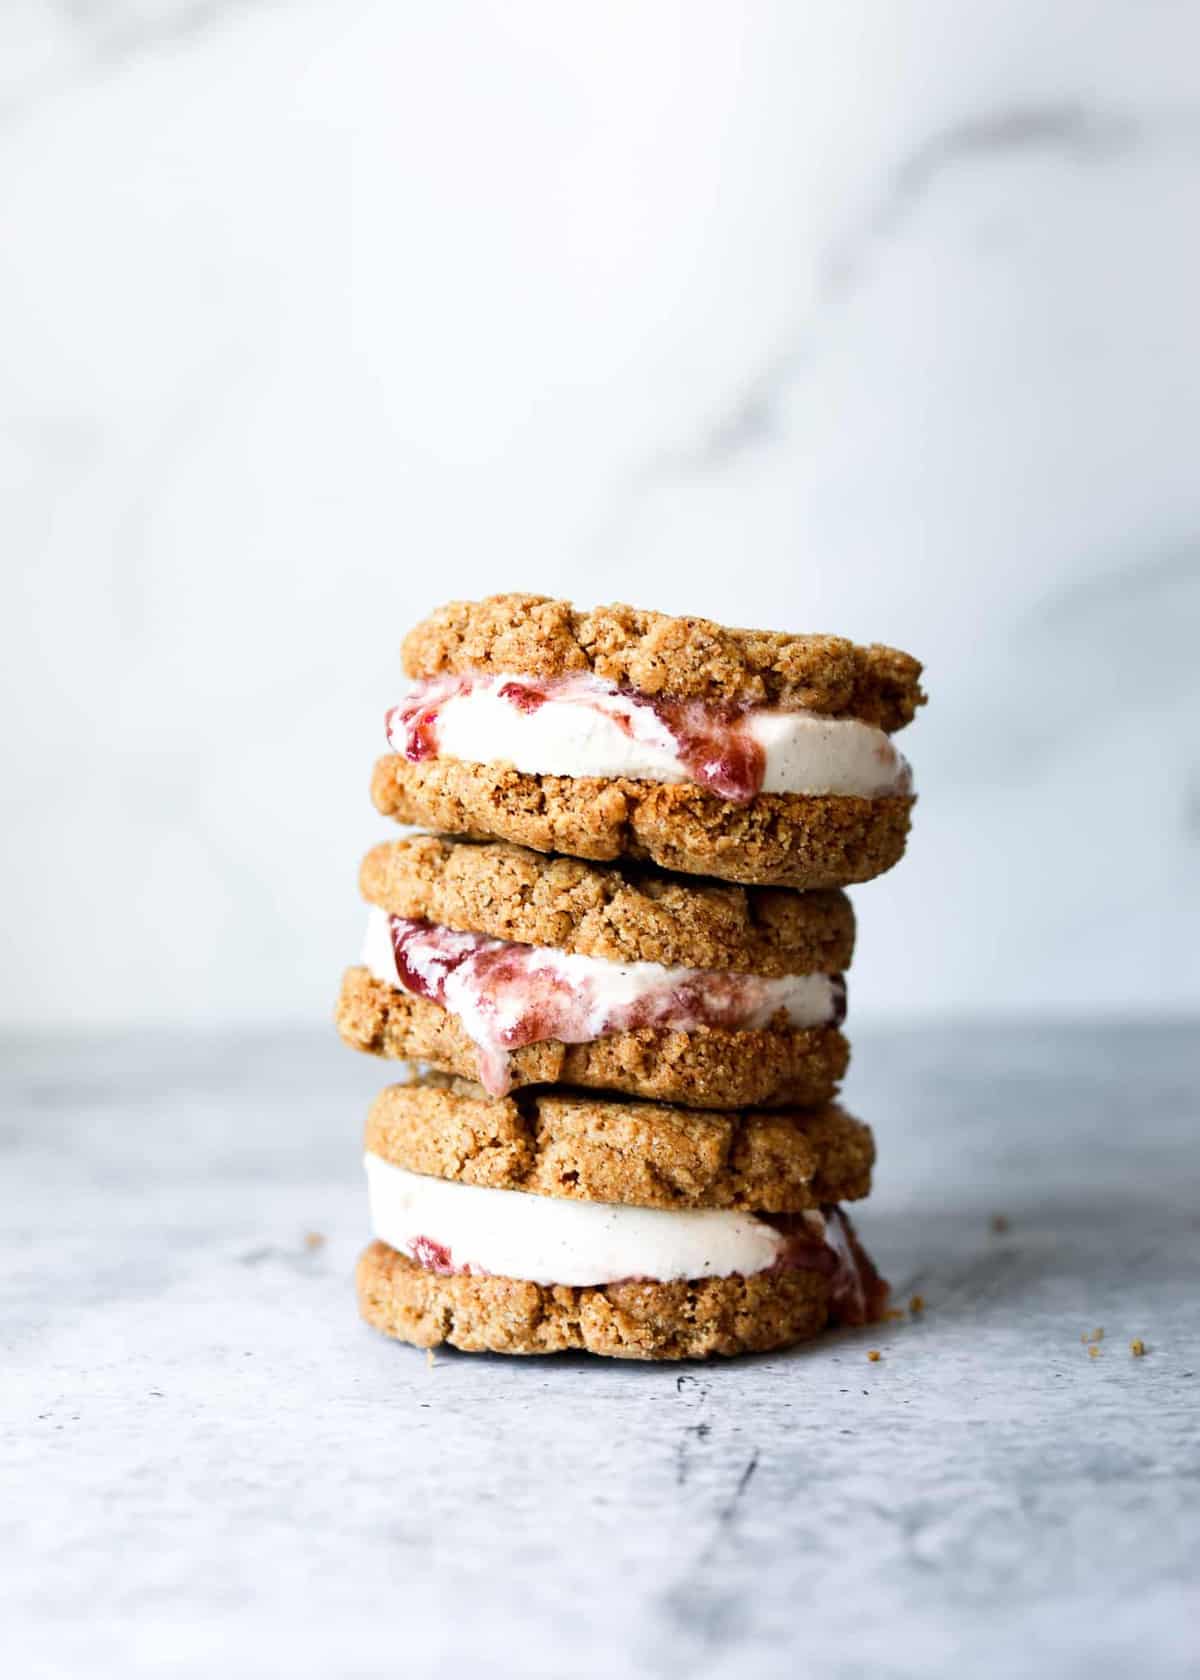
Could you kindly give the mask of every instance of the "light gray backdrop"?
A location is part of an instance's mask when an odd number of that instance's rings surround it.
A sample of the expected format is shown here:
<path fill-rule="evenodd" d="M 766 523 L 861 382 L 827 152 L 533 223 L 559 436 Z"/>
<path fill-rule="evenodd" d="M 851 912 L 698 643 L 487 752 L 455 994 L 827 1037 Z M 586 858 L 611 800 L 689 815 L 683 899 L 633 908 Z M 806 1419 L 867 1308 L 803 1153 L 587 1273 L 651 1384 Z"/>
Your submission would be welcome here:
<path fill-rule="evenodd" d="M 0 448 L 7 933 L 2 1013 L 21 1023 L 294 1019 L 325 1014 L 360 936 L 356 860 L 381 830 L 365 795 L 405 627 L 442 598 L 519 587 L 896 642 L 926 659 L 932 705 L 905 738 L 922 795 L 910 859 L 857 897 L 863 929 L 851 992 L 860 1012 L 1181 1010 L 1199 994 L 1200 360 L 1200 10 L 1189 4 L 651 4 L 135 3 L 11 4 L 0 11 Z"/>

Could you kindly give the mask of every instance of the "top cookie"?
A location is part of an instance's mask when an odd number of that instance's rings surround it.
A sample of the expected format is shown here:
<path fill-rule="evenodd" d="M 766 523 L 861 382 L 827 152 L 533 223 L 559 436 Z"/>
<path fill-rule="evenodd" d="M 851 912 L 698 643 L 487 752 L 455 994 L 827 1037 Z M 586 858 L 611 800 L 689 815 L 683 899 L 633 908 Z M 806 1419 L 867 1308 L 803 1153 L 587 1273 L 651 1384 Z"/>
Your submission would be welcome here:
<path fill-rule="evenodd" d="M 581 612 L 565 600 L 510 592 L 475 602 L 451 602 L 411 630 L 403 645 L 404 670 L 413 679 L 474 672 L 550 677 L 586 672 L 652 697 L 801 709 L 829 716 L 857 718 L 889 733 L 908 724 L 925 698 L 919 683 L 921 663 L 904 652 L 877 644 L 863 647 L 841 637 L 727 628 L 702 618 L 670 616 L 616 604 Z"/>

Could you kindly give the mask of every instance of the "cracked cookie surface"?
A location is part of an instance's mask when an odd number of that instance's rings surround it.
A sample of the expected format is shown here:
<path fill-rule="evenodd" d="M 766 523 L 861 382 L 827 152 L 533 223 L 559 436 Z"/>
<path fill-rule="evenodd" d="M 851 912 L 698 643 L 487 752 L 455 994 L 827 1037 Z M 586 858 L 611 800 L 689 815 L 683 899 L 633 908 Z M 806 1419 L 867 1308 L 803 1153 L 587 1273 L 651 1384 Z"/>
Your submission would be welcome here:
<path fill-rule="evenodd" d="M 909 654 L 878 644 L 860 646 L 842 637 L 732 628 L 698 617 L 667 615 L 615 603 L 581 612 L 568 601 L 521 593 L 504 593 L 476 601 L 452 602 L 438 609 L 409 633 L 403 644 L 403 668 L 412 679 L 475 672 L 553 677 L 586 672 L 650 696 L 805 709 L 830 716 L 855 717 L 891 733 L 906 725 L 925 699 L 919 683 L 921 664 Z"/>
<path fill-rule="evenodd" d="M 777 977 L 792 974 L 841 972 L 850 966 L 856 931 L 850 898 L 838 890 L 795 892 L 674 877 L 636 863 L 603 863 L 547 854 L 507 842 L 466 842 L 425 834 L 380 843 L 367 854 L 359 874 L 363 898 L 391 913 L 516 942 L 547 946 L 620 963 L 643 962 Z"/>
<path fill-rule="evenodd" d="M 710 1207 L 782 1214 L 865 1197 L 869 1193 L 875 1145 L 869 1128 L 834 1104 L 806 1110 L 703 1111 L 664 1104 L 590 1097 L 587 1093 L 527 1091 L 502 1099 L 489 1099 L 476 1084 L 431 1074 L 384 1090 L 369 1109 L 365 1150 L 409 1171 L 477 1185 L 580 1200 L 674 1209 Z"/>
<path fill-rule="evenodd" d="M 447 759 L 414 763 L 390 753 L 377 761 L 371 783 L 372 800 L 382 815 L 454 836 L 508 841 L 546 853 L 562 852 L 587 860 L 609 861 L 624 857 L 649 861 L 661 868 L 738 883 L 805 890 L 845 886 L 870 880 L 891 868 L 903 856 L 914 798 L 902 795 L 874 798 L 840 795 L 761 794 L 747 804 L 724 800 L 694 785 L 657 783 L 626 778 L 584 778 L 534 775 L 500 767 Z"/>
<path fill-rule="evenodd" d="M 463 1351 L 531 1355 L 577 1350 L 606 1356 L 648 1360 L 699 1359 L 776 1349 L 815 1337 L 831 1323 L 833 1290 L 829 1278 L 816 1271 L 774 1271 L 744 1276 L 663 1283 L 636 1280 L 586 1287 L 552 1286 L 494 1276 L 438 1275 L 376 1240 L 365 1250 L 358 1264 L 356 1279 L 361 1316 L 376 1329 L 424 1349 L 449 1344 Z M 881 1302 L 886 1289 L 854 1243 Z"/>

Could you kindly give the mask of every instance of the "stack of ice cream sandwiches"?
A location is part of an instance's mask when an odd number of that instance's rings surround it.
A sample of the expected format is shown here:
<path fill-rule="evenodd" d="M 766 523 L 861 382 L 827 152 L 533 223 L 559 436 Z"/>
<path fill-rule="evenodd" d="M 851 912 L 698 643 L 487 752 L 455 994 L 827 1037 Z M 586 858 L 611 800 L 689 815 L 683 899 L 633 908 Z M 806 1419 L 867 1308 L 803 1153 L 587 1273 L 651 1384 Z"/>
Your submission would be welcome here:
<path fill-rule="evenodd" d="M 361 963 L 345 975 L 336 1015 L 341 1036 L 356 1048 L 413 1065 L 374 1102 L 367 1121 L 366 1164 L 374 1238 L 357 1268 L 360 1310 L 376 1328 L 414 1344 L 523 1354 L 572 1349 L 636 1358 L 684 1358 L 778 1348 L 837 1324 L 864 1325 L 882 1313 L 887 1293 L 841 1205 L 868 1194 L 875 1151 L 870 1130 L 833 1101 L 850 1053 L 842 1028 L 855 919 L 842 887 L 880 875 L 903 854 L 913 802 L 910 771 L 890 739 L 922 702 L 917 661 L 896 650 L 829 637 L 742 630 L 616 605 L 582 613 L 563 601 L 511 593 L 440 609 L 404 641 L 408 690 L 386 717 L 389 752 L 375 766 L 372 795 L 380 813 L 431 830 L 376 845 L 360 870 L 369 923 Z"/>

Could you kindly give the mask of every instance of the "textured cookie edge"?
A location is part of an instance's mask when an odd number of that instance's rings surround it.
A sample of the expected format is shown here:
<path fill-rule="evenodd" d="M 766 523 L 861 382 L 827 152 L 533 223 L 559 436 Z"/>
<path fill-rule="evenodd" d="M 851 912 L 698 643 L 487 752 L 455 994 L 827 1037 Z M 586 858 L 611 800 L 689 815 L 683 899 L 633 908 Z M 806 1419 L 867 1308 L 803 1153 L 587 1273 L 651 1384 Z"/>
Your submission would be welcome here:
<path fill-rule="evenodd" d="M 709 1207 L 775 1213 L 797 1212 L 828 1203 L 859 1201 L 869 1193 L 876 1151 L 870 1128 L 834 1103 L 807 1110 L 703 1111 L 676 1106 L 563 1091 L 522 1091 L 494 1100 L 468 1081 L 433 1075 L 389 1086 L 376 1097 L 368 1113 L 364 1145 L 369 1152 L 410 1171 L 482 1186 L 578 1200 L 674 1209 Z"/>
<path fill-rule="evenodd" d="M 414 764 L 393 753 L 376 761 L 370 791 L 377 811 L 400 822 L 433 828 L 447 835 L 486 840 L 505 840 L 546 853 L 560 852 L 587 860 L 610 861 L 623 857 L 651 862 L 662 869 L 749 885 L 809 890 L 848 886 L 878 877 L 899 862 L 906 845 L 914 796 L 760 795 L 746 805 L 720 799 L 691 784 L 663 784 L 637 780 L 535 776 L 496 766 L 441 759 Z"/>
<path fill-rule="evenodd" d="M 880 644 L 860 646 L 843 637 L 727 627 L 701 617 L 669 615 L 617 603 L 581 611 L 565 600 L 515 592 L 445 604 L 409 632 L 401 650 L 406 674 L 415 679 L 476 672 L 544 677 L 589 673 L 650 696 L 805 709 L 832 716 L 852 716 L 891 732 L 906 726 L 925 699 L 920 683 L 921 665 L 912 655 Z"/>
<path fill-rule="evenodd" d="M 641 1027 L 573 1045 L 552 1038 L 515 1049 L 508 1057 L 511 1088 L 550 1084 L 621 1093 L 640 1098 L 702 1109 L 819 1104 L 833 1097 L 849 1062 L 849 1043 L 835 1026 L 800 1029 L 782 1025 L 744 1031 L 704 1026 L 688 1031 Z M 374 978 L 364 967 L 346 971 L 334 1014 L 340 1037 L 352 1048 L 394 1060 L 427 1062 L 437 1069 L 470 1080 L 480 1079 L 479 1051 L 457 1018 L 436 1002 L 410 995 Z"/>
<path fill-rule="evenodd" d="M 636 1360 L 700 1359 L 779 1349 L 817 1337 L 830 1323 L 831 1282 L 819 1272 L 779 1272 L 678 1283 L 627 1282 L 591 1287 L 552 1286 L 499 1277 L 435 1274 L 376 1240 L 362 1254 L 355 1274 L 360 1313 L 368 1324 L 392 1338 L 429 1350 L 448 1344 L 462 1351 L 532 1356 L 573 1350 Z"/>
<path fill-rule="evenodd" d="M 391 913 L 515 942 L 547 946 L 613 962 L 646 962 L 768 976 L 843 971 L 850 966 L 856 934 L 851 900 L 835 888 L 809 892 L 680 878 L 634 862 L 599 862 L 548 854 L 504 841 L 458 841 L 422 833 L 376 844 L 363 859 L 359 880 L 364 900 Z"/>

